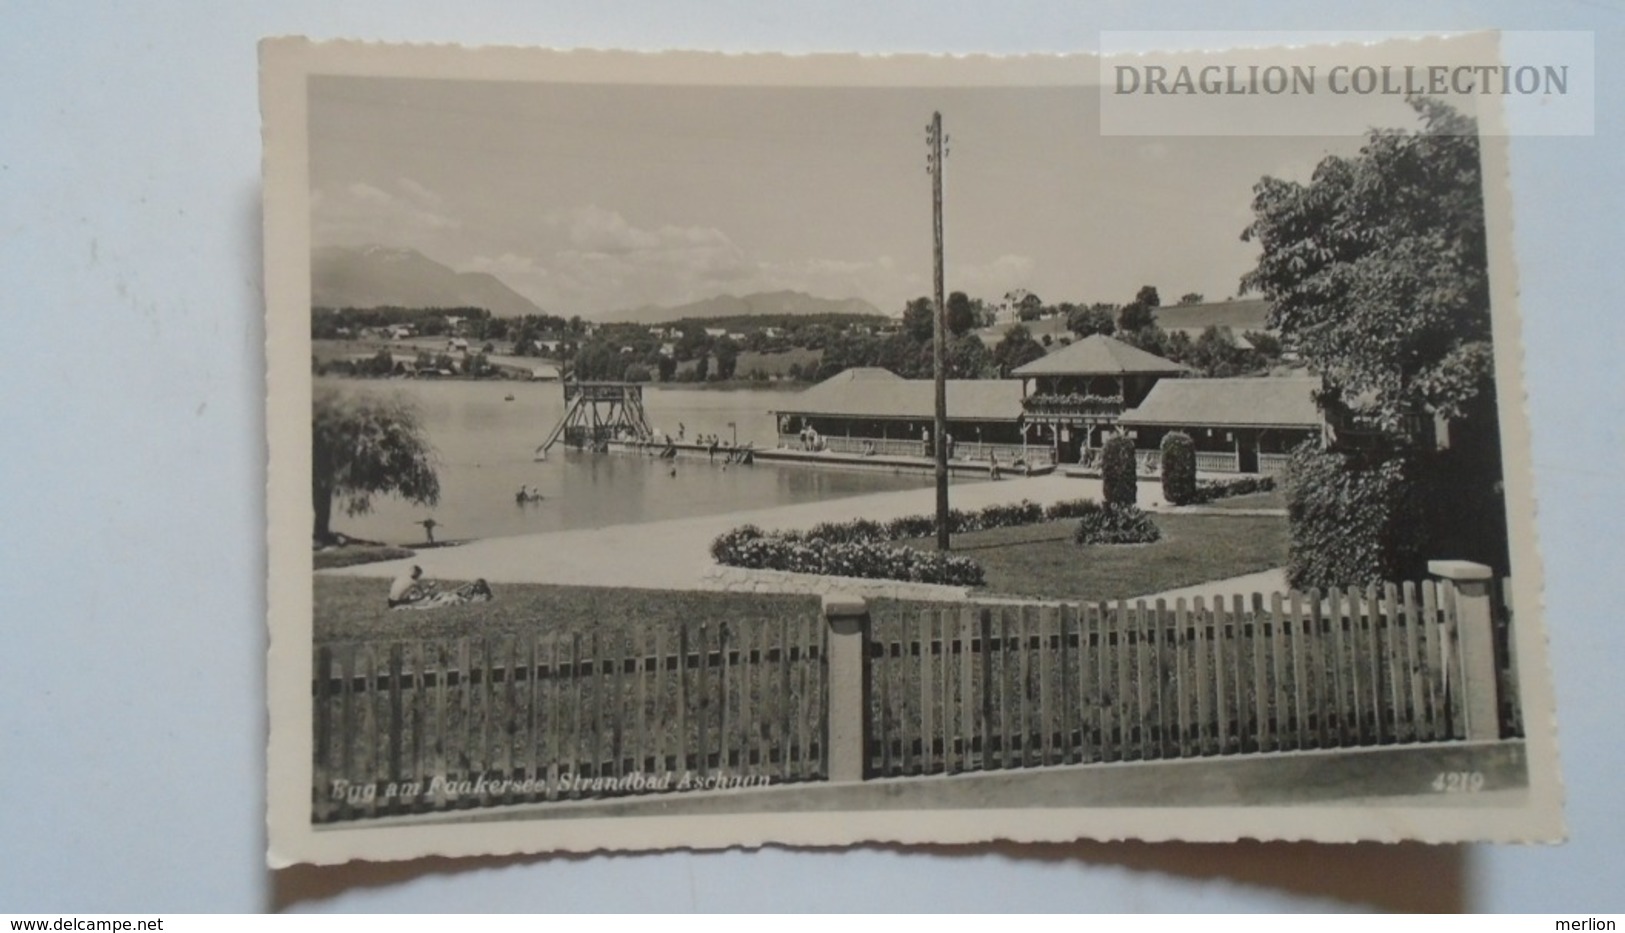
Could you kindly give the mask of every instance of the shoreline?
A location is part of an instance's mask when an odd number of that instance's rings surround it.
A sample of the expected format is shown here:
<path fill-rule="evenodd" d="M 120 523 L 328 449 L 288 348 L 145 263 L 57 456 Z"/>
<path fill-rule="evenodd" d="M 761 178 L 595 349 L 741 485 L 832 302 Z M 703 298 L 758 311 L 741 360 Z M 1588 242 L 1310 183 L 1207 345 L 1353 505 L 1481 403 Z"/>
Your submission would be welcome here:
<path fill-rule="evenodd" d="M 866 518 L 880 520 L 933 512 L 935 487 L 924 487 L 680 518 L 476 539 L 457 546 L 426 549 L 413 557 L 318 571 L 326 575 L 392 577 L 416 562 L 433 578 L 451 580 L 485 579 L 492 583 L 548 583 L 681 590 L 712 589 L 710 544 L 718 535 L 748 523 L 772 530 L 804 530 L 822 522 Z M 970 509 L 1028 499 L 1045 505 L 1065 499 L 1100 498 L 1099 482 L 1056 475 L 957 485 L 954 507 Z M 1160 489 L 1155 496 L 1142 495 L 1142 506 L 1160 506 Z"/>

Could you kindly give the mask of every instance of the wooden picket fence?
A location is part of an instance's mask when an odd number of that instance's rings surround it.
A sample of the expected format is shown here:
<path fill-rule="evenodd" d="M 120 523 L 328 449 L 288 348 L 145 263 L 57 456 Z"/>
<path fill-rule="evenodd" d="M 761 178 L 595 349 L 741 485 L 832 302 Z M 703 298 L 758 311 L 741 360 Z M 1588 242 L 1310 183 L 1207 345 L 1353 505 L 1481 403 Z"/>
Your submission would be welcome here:
<path fill-rule="evenodd" d="M 1079 606 L 966 604 L 875 614 L 851 668 L 869 699 L 860 743 L 849 745 L 866 778 L 1464 739 L 1463 663 L 1453 586 L 1426 581 L 1325 592 L 1292 592 L 1210 601 L 1122 601 Z M 657 629 L 610 625 L 595 633 L 490 636 L 316 646 L 313 682 L 313 818 L 316 822 L 685 790 L 829 779 L 830 627 L 807 616 Z M 1494 581 L 1490 598 L 1501 737 L 1522 736 L 1507 581 Z"/>
<path fill-rule="evenodd" d="M 671 631 L 471 637 L 372 644 L 327 643 L 316 648 L 313 684 L 314 726 L 313 818 L 318 822 L 542 801 L 605 797 L 654 791 L 814 780 L 825 777 L 822 720 L 825 708 L 824 635 L 821 621 L 807 618 L 739 624 L 688 624 Z"/>
<path fill-rule="evenodd" d="M 964 606 L 876 620 L 869 647 L 872 704 L 866 753 L 868 774 L 885 777 L 1053 765 L 1440 741 L 1464 738 L 1461 677 L 1452 588 L 1427 581 L 1340 591 L 1257 595 L 1207 602 L 1203 599 L 1068 606 Z M 1508 644 L 1510 592 L 1503 582 L 1494 597 L 1502 736 L 1522 735 Z"/>

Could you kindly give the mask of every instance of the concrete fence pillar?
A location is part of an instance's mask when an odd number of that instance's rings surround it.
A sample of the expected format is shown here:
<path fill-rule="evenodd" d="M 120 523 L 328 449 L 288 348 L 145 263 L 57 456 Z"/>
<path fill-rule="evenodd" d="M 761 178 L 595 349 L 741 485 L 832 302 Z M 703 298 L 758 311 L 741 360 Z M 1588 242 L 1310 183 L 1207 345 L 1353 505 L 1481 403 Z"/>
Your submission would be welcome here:
<path fill-rule="evenodd" d="M 858 782 L 864 780 L 867 762 L 866 739 L 870 700 L 870 666 L 866 657 L 871 624 L 868 609 L 863 597 L 841 594 L 824 594 L 823 610 L 828 630 L 828 708 L 825 720 L 825 747 L 827 756 L 829 780 L 833 782 Z"/>
<path fill-rule="evenodd" d="M 1459 560 L 1435 560 L 1428 563 L 1428 572 L 1441 578 L 1454 592 L 1456 653 L 1459 663 L 1447 662 L 1449 680 L 1460 680 L 1453 688 L 1461 696 L 1465 720 L 1465 735 L 1468 740 L 1494 740 L 1500 737 L 1498 693 L 1499 689 L 1495 658 L 1490 582 L 1493 575 L 1491 568 L 1482 564 Z M 1453 676 L 1458 669 L 1461 677 Z"/>

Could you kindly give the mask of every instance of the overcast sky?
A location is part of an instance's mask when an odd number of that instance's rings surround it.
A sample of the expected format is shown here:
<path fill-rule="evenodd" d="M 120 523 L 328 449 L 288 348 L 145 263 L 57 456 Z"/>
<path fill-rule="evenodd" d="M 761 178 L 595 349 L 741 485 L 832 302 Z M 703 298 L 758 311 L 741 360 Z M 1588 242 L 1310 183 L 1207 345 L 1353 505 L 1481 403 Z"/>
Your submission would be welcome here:
<path fill-rule="evenodd" d="M 991 299 L 1023 287 L 1050 301 L 1126 301 L 1142 283 L 1156 285 L 1168 303 L 1193 290 L 1214 301 L 1234 294 L 1256 251 L 1238 237 L 1250 217 L 1251 186 L 1265 173 L 1304 180 L 1324 154 L 1354 152 L 1359 138 L 1100 137 L 1095 91 L 1084 88 L 736 88 L 514 83 L 331 77 L 312 79 L 310 105 L 313 244 L 407 246 L 461 271 L 489 271 L 552 313 L 588 315 L 650 303 L 668 305 L 729 293 L 793 288 L 829 298 L 862 297 L 891 313 L 931 288 L 930 180 L 925 170 L 925 124 L 940 109 L 951 141 L 946 184 L 947 287 Z"/>

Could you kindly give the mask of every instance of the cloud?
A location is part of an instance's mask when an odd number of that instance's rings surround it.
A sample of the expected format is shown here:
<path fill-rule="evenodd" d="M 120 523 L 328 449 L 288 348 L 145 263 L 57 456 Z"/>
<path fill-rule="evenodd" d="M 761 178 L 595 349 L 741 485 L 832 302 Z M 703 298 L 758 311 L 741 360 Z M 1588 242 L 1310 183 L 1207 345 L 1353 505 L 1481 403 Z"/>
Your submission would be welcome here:
<path fill-rule="evenodd" d="M 963 264 L 947 269 L 948 286 L 951 290 L 962 291 L 974 297 L 980 297 L 994 302 L 1013 289 L 1031 287 L 1036 264 L 1032 258 L 1020 255 L 1004 254 L 988 262 L 976 264 Z"/>
<path fill-rule="evenodd" d="M 548 215 L 544 224 L 556 246 L 536 261 L 546 271 L 545 293 L 536 297 L 554 306 L 591 311 L 611 310 L 643 304 L 671 304 L 709 297 L 721 291 L 735 290 L 753 277 L 758 268 L 743 249 L 722 231 L 712 227 L 668 225 L 645 227 L 634 225 L 618 212 L 591 205 Z M 542 288 L 539 276 L 531 275 L 530 280 Z"/>
<path fill-rule="evenodd" d="M 397 178 L 397 184 L 420 204 L 437 207 L 442 204 L 444 198 L 409 177 L 402 176 Z"/>
<path fill-rule="evenodd" d="M 554 314 L 594 314 L 651 304 L 668 306 L 728 294 L 793 290 L 833 299 L 856 297 L 868 299 L 884 311 L 898 314 L 906 301 L 930 290 L 930 268 L 924 265 L 901 264 L 887 254 L 875 258 L 815 257 L 782 260 L 762 258 L 718 228 L 703 225 L 637 224 L 619 212 L 592 205 L 545 214 L 529 227 L 523 243 L 510 239 L 476 248 L 455 222 L 438 210 L 433 192 L 400 178 L 387 189 L 367 184 L 348 185 L 324 204 L 322 215 L 334 230 L 355 217 L 393 219 L 399 226 L 393 238 L 378 234 L 364 242 L 399 242 L 422 249 L 425 241 L 441 233 L 439 255 L 468 257 L 451 263 L 462 270 L 491 273 Z M 1003 256 L 982 265 L 950 269 L 950 287 L 980 294 L 995 286 L 994 296 L 1027 283 L 1033 260 L 1017 256 Z"/>
<path fill-rule="evenodd" d="M 411 178 L 397 178 L 391 190 L 360 181 L 330 189 L 314 189 L 311 196 L 312 235 L 318 244 L 358 245 L 363 244 L 422 247 L 426 240 L 456 234 L 463 226 L 461 219 L 446 213 L 440 196 Z"/>

